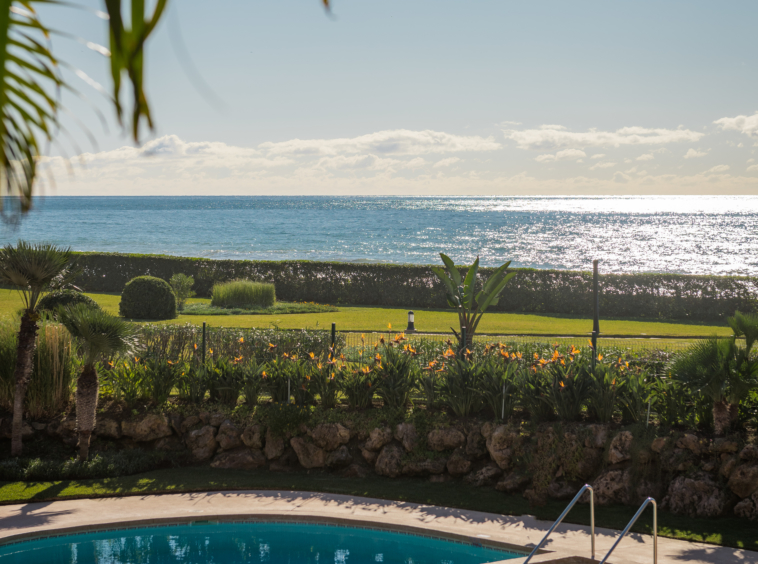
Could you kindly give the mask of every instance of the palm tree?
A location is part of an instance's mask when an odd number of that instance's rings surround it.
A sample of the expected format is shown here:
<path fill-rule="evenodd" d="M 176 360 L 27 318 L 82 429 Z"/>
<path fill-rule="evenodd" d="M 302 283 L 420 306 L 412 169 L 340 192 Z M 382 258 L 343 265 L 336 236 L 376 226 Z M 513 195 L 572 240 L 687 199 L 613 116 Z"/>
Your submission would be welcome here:
<path fill-rule="evenodd" d="M 94 308 L 86 304 L 79 304 L 59 310 L 59 317 L 73 337 L 81 343 L 84 354 L 84 365 L 77 381 L 76 400 L 77 428 L 79 435 L 79 460 L 87 461 L 91 435 L 95 425 L 99 386 L 99 380 L 96 365 L 97 360 L 101 357 L 126 350 L 132 345 L 134 334 L 132 326 L 121 318 L 115 317 L 98 308 Z"/>
<path fill-rule="evenodd" d="M 32 369 L 32 359 L 37 337 L 39 314 L 36 309 L 40 299 L 45 292 L 65 286 L 76 273 L 73 266 L 71 249 L 62 249 L 50 244 L 32 244 L 21 241 L 16 246 L 8 245 L 0 250 L 0 282 L 11 285 L 18 289 L 24 305 L 18 337 L 17 356 L 14 374 L 15 387 L 12 430 L 12 456 L 19 456 L 22 451 L 22 430 L 24 401 Z"/>
<path fill-rule="evenodd" d="M 758 360 L 751 357 L 751 352 L 758 336 L 758 315 L 736 312 L 734 317 L 729 318 L 728 322 L 734 333 L 732 337 L 719 339 L 714 337 L 695 344 L 690 347 L 673 361 L 669 368 L 672 377 L 681 380 L 690 388 L 705 395 L 713 401 L 713 416 L 715 433 L 722 436 L 737 422 L 740 402 L 748 396 L 752 388 L 758 385 Z M 741 337 L 745 337 L 745 347 L 741 346 L 737 339 Z"/>

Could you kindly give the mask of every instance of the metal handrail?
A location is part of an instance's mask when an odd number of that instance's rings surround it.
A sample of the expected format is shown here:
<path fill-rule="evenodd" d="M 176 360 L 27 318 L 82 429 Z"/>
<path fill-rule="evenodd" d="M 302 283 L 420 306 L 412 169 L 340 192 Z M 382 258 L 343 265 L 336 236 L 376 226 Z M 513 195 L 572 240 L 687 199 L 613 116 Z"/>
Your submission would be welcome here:
<path fill-rule="evenodd" d="M 601 560 L 600 564 L 604 564 L 617 546 L 637 520 L 648 504 L 652 503 L 653 507 L 653 523 L 654 557 L 653 564 L 657 564 L 657 503 L 652 497 L 648 497 L 643 503 L 632 519 L 625 528 L 617 540 L 603 559 Z"/>
<path fill-rule="evenodd" d="M 564 518 L 577 502 L 585 491 L 590 491 L 591 523 L 591 553 L 593 561 L 595 556 L 595 530 L 594 507 L 594 490 L 589 484 L 585 484 L 579 491 L 550 528 L 541 541 L 535 547 L 526 559 L 523 564 L 527 564 L 545 542 L 554 529 L 561 523 Z"/>

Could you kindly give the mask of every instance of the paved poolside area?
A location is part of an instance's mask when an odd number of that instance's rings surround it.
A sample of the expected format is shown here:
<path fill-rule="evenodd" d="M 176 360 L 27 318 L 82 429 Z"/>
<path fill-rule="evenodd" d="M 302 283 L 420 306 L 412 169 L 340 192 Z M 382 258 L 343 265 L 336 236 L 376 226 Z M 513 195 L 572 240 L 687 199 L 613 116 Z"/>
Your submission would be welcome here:
<path fill-rule="evenodd" d="M 24 537 L 75 531 L 92 527 L 116 526 L 201 520 L 245 519 L 250 517 L 339 521 L 349 521 L 359 525 L 378 524 L 392 528 L 417 530 L 422 529 L 446 536 L 464 537 L 519 546 L 532 546 L 540 540 L 551 524 L 528 516 L 516 517 L 426 505 L 320 493 L 280 491 L 238 491 L 136 496 L 117 498 L 85 499 L 0 506 L 0 542 L 20 539 Z M 758 552 L 730 549 L 705 544 L 658 538 L 659 563 L 728 564 L 758 563 Z M 554 533 L 545 547 L 554 553 L 536 556 L 531 562 L 543 562 L 566 556 L 590 556 L 590 536 L 588 527 L 563 523 Z M 632 534 L 619 545 L 610 561 L 616 564 L 647 564 L 653 561 L 652 536 Z M 619 532 L 598 527 L 596 556 L 599 560 L 613 544 Z M 517 564 L 524 559 L 507 561 Z"/>

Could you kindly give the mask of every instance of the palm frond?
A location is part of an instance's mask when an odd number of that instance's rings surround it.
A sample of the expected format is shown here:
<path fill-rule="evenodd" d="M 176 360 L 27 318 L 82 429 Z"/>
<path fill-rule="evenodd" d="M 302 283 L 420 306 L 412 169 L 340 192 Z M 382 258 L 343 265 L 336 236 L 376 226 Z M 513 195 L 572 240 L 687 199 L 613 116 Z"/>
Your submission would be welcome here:
<path fill-rule="evenodd" d="M 113 316 L 98 308 L 94 308 L 86 304 L 77 304 L 77 305 L 61 308 L 58 313 L 60 320 L 74 338 L 80 340 L 84 346 L 88 364 L 101 355 L 106 355 L 130 349 L 133 345 L 135 335 L 133 327 L 123 319 Z"/>
<path fill-rule="evenodd" d="M 36 309 L 37 304 L 42 294 L 47 291 L 62 287 L 72 279 L 76 274 L 73 263 L 73 254 L 70 248 L 60 248 L 54 245 L 45 243 L 33 244 L 21 240 L 17 245 L 7 245 L 0 250 L 0 282 L 11 285 L 18 289 L 21 293 L 25 309 L 32 311 Z"/>

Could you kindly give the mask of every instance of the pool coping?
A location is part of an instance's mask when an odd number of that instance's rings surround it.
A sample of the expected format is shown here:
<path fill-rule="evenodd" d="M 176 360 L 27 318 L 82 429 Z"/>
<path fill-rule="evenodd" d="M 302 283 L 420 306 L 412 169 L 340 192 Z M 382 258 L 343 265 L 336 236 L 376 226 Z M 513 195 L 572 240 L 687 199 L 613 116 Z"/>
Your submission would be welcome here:
<path fill-rule="evenodd" d="M 527 554 L 553 524 L 528 515 L 513 516 L 407 502 L 319 492 L 277 490 L 234 490 L 70 499 L 50 502 L 39 502 L 0 506 L 0 545 L 38 538 L 108 530 L 206 522 L 258 522 L 269 521 L 322 523 L 385 530 L 471 544 L 526 555 L 499 562 L 514 564 L 523 564 Z M 659 564 L 677 564 L 685 560 L 695 564 L 740 564 L 758 561 L 758 552 L 659 537 Z M 587 526 L 562 523 L 551 536 L 544 549 L 531 560 L 530 564 L 589 562 L 590 536 Z M 633 533 L 614 554 L 616 564 L 648 564 L 652 555 L 652 536 Z M 597 527 L 597 558 L 602 557 L 618 536 L 618 531 Z"/>

